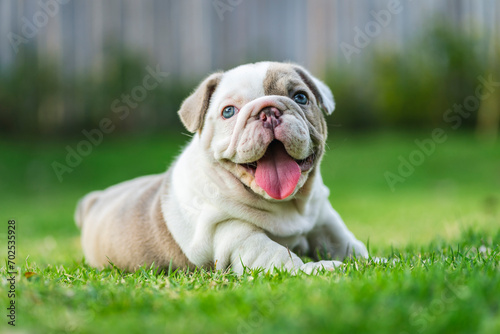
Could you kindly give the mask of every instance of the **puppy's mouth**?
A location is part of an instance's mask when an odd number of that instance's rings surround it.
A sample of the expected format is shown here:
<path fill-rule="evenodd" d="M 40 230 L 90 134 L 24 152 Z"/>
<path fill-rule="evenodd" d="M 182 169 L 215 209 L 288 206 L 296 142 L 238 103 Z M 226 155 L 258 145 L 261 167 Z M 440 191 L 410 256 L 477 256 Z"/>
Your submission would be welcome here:
<path fill-rule="evenodd" d="M 240 164 L 249 174 L 253 175 L 258 186 L 262 188 L 269 196 L 275 199 L 283 199 L 291 195 L 294 191 L 299 181 L 302 172 L 305 172 L 311 169 L 314 163 L 315 157 L 314 153 L 302 160 L 298 160 L 291 157 L 287 152 L 283 144 L 277 140 L 273 140 L 269 145 L 263 157 L 256 161 L 249 163 Z"/>

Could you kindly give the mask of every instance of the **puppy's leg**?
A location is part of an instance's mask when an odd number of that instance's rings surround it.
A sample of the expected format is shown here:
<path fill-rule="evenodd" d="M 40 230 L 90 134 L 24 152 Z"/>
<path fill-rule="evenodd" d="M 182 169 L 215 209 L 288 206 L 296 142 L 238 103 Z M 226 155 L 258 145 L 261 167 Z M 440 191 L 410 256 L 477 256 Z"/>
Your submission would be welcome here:
<path fill-rule="evenodd" d="M 325 203 L 322 207 L 318 222 L 315 228 L 309 233 L 307 237 L 309 244 L 314 256 L 316 256 L 316 251 L 329 254 L 334 259 L 342 260 L 355 254 L 358 257 L 368 257 L 368 253 L 364 244 L 360 241 L 356 239 L 352 232 L 349 231 L 339 214 L 335 211 L 328 200 L 325 200 Z"/>
<path fill-rule="evenodd" d="M 263 268 L 266 272 L 275 268 L 283 268 L 295 273 L 298 269 L 308 273 L 313 273 L 323 268 L 328 269 L 332 269 L 341 264 L 337 261 L 323 261 L 304 264 L 302 260 L 295 254 L 283 246 L 272 240 L 266 235 L 264 231 L 250 224 L 238 221 L 230 221 L 218 225 L 214 235 L 214 258 L 217 269 L 224 269 L 230 266 L 237 274 L 243 274 L 244 267 L 253 268 Z"/>

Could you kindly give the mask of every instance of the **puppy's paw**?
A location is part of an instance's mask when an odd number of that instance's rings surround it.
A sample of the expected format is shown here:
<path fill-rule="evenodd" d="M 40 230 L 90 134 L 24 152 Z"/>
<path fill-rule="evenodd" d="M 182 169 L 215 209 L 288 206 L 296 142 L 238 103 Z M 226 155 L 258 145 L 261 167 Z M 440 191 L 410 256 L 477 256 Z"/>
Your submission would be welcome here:
<path fill-rule="evenodd" d="M 354 255 L 358 258 L 368 258 L 368 252 L 366 247 L 363 242 L 360 241 L 356 239 L 355 239 L 349 242 L 349 248 L 348 252 L 349 256 L 353 256 Z"/>
<path fill-rule="evenodd" d="M 303 264 L 299 269 L 307 274 L 315 274 L 319 271 L 323 269 L 325 269 L 329 271 L 333 271 L 336 267 L 342 266 L 342 262 L 338 261 L 330 261 L 322 260 L 324 261 L 314 262 L 310 262 Z"/>

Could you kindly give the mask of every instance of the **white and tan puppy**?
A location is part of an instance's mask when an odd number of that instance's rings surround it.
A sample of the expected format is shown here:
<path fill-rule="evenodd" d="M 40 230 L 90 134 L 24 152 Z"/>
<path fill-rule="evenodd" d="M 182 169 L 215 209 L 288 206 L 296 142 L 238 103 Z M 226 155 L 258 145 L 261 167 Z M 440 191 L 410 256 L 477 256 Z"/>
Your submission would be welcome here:
<path fill-rule="evenodd" d="M 327 131 L 324 115 L 334 111 L 334 100 L 329 88 L 298 65 L 272 62 L 261 62 L 239 66 L 226 72 L 211 74 L 182 104 L 179 114 L 184 126 L 195 135 L 172 166 L 163 174 L 142 177 L 116 185 L 104 190 L 90 193 L 80 201 L 75 215 L 77 224 L 82 230 L 82 244 L 87 263 L 100 268 L 111 262 L 122 269 L 133 270 L 144 264 L 178 268 L 199 266 L 220 269 L 232 268 L 236 273 L 243 273 L 244 267 L 271 270 L 276 267 L 311 272 L 323 267 L 328 269 L 338 265 L 338 261 L 303 262 L 298 255 L 316 256 L 319 252 L 339 261 L 355 253 L 359 256 L 367 257 L 367 249 L 347 228 L 328 200 L 329 191 L 322 181 L 319 165 L 324 150 Z"/>

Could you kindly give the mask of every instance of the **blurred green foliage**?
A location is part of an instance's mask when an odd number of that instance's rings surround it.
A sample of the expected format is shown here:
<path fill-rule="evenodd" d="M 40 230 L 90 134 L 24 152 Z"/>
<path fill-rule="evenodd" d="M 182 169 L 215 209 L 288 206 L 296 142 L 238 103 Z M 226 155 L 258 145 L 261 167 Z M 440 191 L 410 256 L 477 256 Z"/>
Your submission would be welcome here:
<path fill-rule="evenodd" d="M 336 98 L 338 112 L 329 121 L 331 125 L 353 128 L 384 127 L 432 127 L 443 123 L 443 113 L 455 103 L 462 103 L 464 98 L 474 93 L 478 76 L 500 72 L 499 65 L 493 64 L 488 45 L 472 34 L 468 36 L 458 35 L 448 26 L 436 24 L 424 30 L 401 51 L 389 48 L 384 50 L 368 48 L 351 64 L 332 66 L 325 77 Z M 97 127 L 103 116 L 112 119 L 119 132 L 159 132 L 181 128 L 176 112 L 182 101 L 197 84 L 170 75 L 156 88 L 148 92 L 147 98 L 140 102 L 136 108 L 131 108 L 129 116 L 122 120 L 113 112 L 112 103 L 142 83 L 148 62 L 140 55 L 109 46 L 101 66 L 82 73 L 65 73 L 64 68 L 70 68 L 71 64 L 56 65 L 45 60 L 27 49 L 20 53 L 13 67 L 0 75 L 0 133 L 64 136 L 79 135 L 82 130 Z M 477 112 L 464 121 L 464 125 L 470 127 L 475 125 Z"/>
<path fill-rule="evenodd" d="M 457 34 L 448 26 L 436 24 L 430 28 L 425 29 L 421 36 L 410 42 L 408 47 L 401 51 L 379 50 L 374 53 L 362 52 L 365 58 L 363 63 L 368 64 L 366 68 L 359 69 L 359 64 L 355 61 L 350 65 L 331 69 L 326 81 L 333 91 L 337 104 L 337 109 L 342 111 L 335 117 L 335 123 L 350 127 L 434 127 L 442 124 L 444 112 L 455 104 L 462 104 L 467 96 L 474 95 L 479 76 L 487 77 L 500 72 L 498 63 L 489 62 L 488 44 L 473 35 L 466 36 Z M 471 117 L 464 120 L 464 125 L 470 127 L 476 125 L 477 113 L 472 113 Z"/>
<path fill-rule="evenodd" d="M 101 70 L 92 70 L 82 73 L 65 73 L 53 62 L 43 62 L 32 52 L 26 51 L 18 57 L 13 68 L 0 76 L 0 132 L 5 133 L 13 133 L 29 135 L 68 136 L 79 135 L 82 129 L 96 128 L 103 117 L 110 118 L 120 132 L 132 131 L 137 132 L 148 130 L 158 132 L 180 126 L 176 112 L 183 99 L 188 95 L 195 83 L 184 83 L 168 76 L 153 89 L 148 91 L 144 100 L 132 100 L 134 107 L 127 107 L 130 112 L 123 120 L 118 117 L 122 114 L 113 112 L 112 102 L 119 99 L 118 108 L 127 104 L 122 101 L 124 95 L 130 95 L 133 88 L 143 85 L 144 77 L 148 75 L 147 66 L 154 67 L 141 56 L 112 47 L 106 54 Z M 154 84 L 155 80 L 150 80 L 150 84 Z"/>

